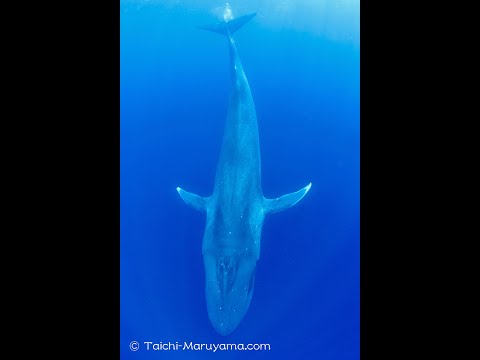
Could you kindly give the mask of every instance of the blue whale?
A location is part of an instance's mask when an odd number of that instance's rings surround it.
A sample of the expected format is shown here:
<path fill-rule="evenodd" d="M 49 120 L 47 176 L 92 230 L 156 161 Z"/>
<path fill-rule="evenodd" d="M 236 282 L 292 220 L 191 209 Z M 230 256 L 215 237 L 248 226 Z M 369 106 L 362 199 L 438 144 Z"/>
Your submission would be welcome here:
<path fill-rule="evenodd" d="M 206 213 L 206 224 L 202 247 L 206 279 L 206 300 L 209 319 L 217 332 L 224 336 L 230 334 L 239 324 L 245 316 L 251 301 L 254 286 L 256 264 L 259 258 L 262 227 L 265 215 L 287 209 L 299 202 L 310 189 L 311 183 L 298 191 L 273 199 L 268 199 L 263 196 L 261 184 L 261 166 L 258 128 L 254 102 L 232 35 L 256 14 L 249 14 L 230 21 L 199 27 L 202 29 L 222 34 L 228 39 L 232 85 L 221 153 L 217 167 L 213 194 L 207 198 L 176 188 L 179 194 L 186 204 L 195 209 Z"/>

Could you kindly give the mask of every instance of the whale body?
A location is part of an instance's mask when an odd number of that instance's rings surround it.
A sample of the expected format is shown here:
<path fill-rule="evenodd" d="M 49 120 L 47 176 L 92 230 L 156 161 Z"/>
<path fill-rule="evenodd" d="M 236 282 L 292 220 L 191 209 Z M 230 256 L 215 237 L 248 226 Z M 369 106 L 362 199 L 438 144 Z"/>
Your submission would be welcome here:
<path fill-rule="evenodd" d="M 203 197 L 179 188 L 177 190 L 182 199 L 192 208 L 206 213 L 206 223 L 202 247 L 206 280 L 205 293 L 209 319 L 217 332 L 222 335 L 229 335 L 243 320 L 251 301 L 254 287 L 256 265 L 260 255 L 260 244 L 263 221 L 266 215 L 289 208 L 301 200 L 310 189 L 311 183 L 298 191 L 273 199 L 268 199 L 263 196 L 261 184 L 261 161 L 257 120 L 253 98 L 232 35 L 256 14 L 251 14 L 227 21 L 199 28 L 224 35 L 228 40 L 230 59 L 230 70 L 232 85 L 222 147 L 217 167 L 213 193 L 208 197 Z"/>

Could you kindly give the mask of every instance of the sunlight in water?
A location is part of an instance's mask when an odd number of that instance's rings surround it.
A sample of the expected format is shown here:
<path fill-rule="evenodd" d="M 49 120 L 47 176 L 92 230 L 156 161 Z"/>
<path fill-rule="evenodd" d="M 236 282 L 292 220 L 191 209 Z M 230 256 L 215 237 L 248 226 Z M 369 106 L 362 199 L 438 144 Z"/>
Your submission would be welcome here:
<path fill-rule="evenodd" d="M 360 43 L 360 0 L 200 0 L 120 0 L 122 13 L 130 11 L 146 11 L 167 16 L 170 10 L 173 19 L 187 22 L 191 24 L 215 22 L 228 22 L 237 17 L 251 13 L 257 14 L 253 22 L 259 26 L 270 31 L 283 30 L 293 31 L 299 33 L 307 33 L 333 41 L 352 45 L 359 50 Z"/>

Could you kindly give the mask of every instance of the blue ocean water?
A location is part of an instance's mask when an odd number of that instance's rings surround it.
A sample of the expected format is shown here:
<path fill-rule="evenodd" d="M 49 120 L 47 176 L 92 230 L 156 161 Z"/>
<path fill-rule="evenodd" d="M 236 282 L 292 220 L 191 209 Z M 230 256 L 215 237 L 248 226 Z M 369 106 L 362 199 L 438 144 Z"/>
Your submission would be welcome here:
<path fill-rule="evenodd" d="M 226 38 L 199 30 L 194 26 L 212 23 L 225 14 L 226 2 L 210 0 L 121 0 L 121 106 L 120 323 L 121 359 L 207 359 L 213 357 L 225 359 L 255 358 L 286 359 L 310 356 L 321 359 L 359 359 L 359 142 L 359 0 L 258 0 L 230 1 L 229 5 L 234 17 L 257 11 L 257 16 L 234 36 L 255 103 L 261 144 L 263 191 L 266 197 L 274 197 L 297 190 L 311 182 L 313 187 L 303 200 L 291 209 L 268 217 L 265 221 L 252 301 L 244 320 L 232 334 L 224 337 L 216 333 L 208 320 L 204 290 L 205 281 L 201 246 L 206 217 L 186 206 L 175 191 L 177 186 L 207 197 L 212 192 L 223 133 L 229 93 L 228 51 Z M 270 344 L 270 350 L 244 351 L 145 350 L 145 341 L 156 343 L 192 343 Z M 139 341 L 139 351 L 130 351 L 129 343 Z"/>

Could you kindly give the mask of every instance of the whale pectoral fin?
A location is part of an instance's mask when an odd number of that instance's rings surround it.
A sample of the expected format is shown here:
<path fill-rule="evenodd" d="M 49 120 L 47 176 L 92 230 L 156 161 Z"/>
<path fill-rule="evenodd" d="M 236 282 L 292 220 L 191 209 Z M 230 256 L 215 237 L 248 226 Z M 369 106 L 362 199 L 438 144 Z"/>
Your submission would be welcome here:
<path fill-rule="evenodd" d="M 308 185 L 301 189 L 293 193 L 287 194 L 275 199 L 265 199 L 265 209 L 267 213 L 273 213 L 285 210 L 291 207 L 300 201 L 304 197 L 311 187 L 311 182 Z"/>
<path fill-rule="evenodd" d="M 188 192 L 184 190 L 179 187 L 177 187 L 177 191 L 186 204 L 195 209 L 200 211 L 204 211 L 206 208 L 206 201 L 209 199 L 198 195 Z"/>

